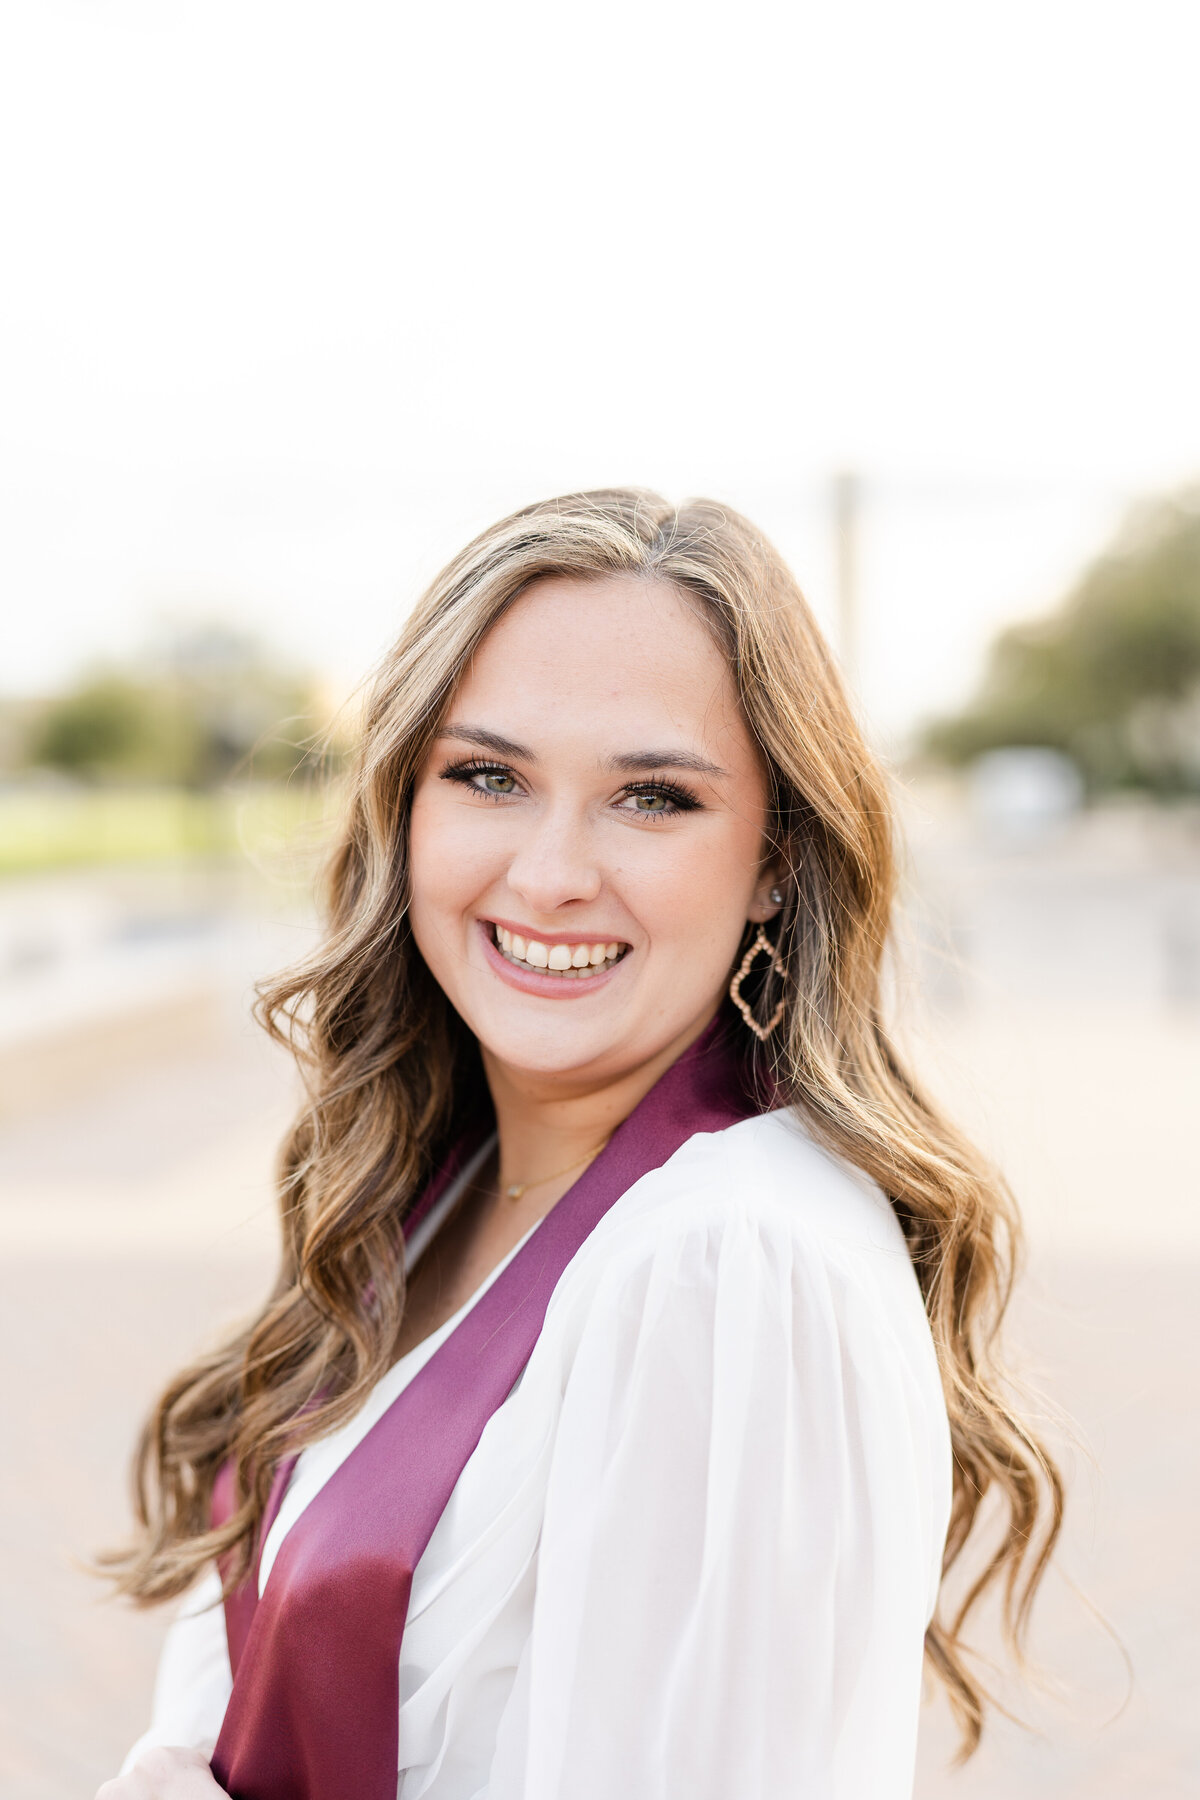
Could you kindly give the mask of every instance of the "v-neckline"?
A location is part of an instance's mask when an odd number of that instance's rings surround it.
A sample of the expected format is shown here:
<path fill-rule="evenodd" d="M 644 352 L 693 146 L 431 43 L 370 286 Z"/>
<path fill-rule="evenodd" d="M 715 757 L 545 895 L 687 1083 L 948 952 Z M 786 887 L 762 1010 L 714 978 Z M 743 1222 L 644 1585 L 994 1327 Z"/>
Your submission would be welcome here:
<path fill-rule="evenodd" d="M 381 1380 L 386 1381 L 393 1370 L 404 1368 L 417 1353 L 427 1348 L 442 1336 L 450 1334 L 517 1254 L 543 1221 L 539 1217 L 482 1279 L 457 1310 L 409 1348 L 391 1364 L 387 1373 Z"/>
<path fill-rule="evenodd" d="M 495 1147 L 498 1135 L 493 1131 L 463 1164 L 430 1210 L 413 1228 L 406 1241 L 405 1258 L 407 1269 L 414 1269 Z"/>

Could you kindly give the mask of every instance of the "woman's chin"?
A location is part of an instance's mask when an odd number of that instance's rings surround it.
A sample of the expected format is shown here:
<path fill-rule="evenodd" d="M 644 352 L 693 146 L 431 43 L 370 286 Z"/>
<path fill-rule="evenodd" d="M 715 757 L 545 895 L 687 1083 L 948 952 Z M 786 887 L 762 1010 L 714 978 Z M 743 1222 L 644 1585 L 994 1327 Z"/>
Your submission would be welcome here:
<path fill-rule="evenodd" d="M 593 1070 L 608 1074 L 638 1061 L 637 1046 L 641 1035 L 627 1005 L 589 1005 L 523 1004 L 519 999 L 516 1005 L 481 1005 L 470 1010 L 458 1007 L 487 1057 L 514 1071 L 546 1078 L 575 1076 Z"/>
<path fill-rule="evenodd" d="M 628 1058 L 628 1040 L 620 1032 L 606 1031 L 592 1025 L 587 1027 L 548 1027 L 538 1030 L 511 1030 L 483 1031 L 476 1034 L 486 1055 L 497 1063 L 515 1072 L 550 1079 L 576 1077 L 591 1070 L 607 1072 Z"/>

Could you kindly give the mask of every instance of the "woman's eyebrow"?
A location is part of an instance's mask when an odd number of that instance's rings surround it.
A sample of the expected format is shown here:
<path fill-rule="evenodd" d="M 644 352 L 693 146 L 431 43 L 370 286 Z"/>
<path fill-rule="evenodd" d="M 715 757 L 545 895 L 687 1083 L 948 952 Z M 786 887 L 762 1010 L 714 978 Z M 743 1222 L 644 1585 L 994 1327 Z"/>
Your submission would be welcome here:
<path fill-rule="evenodd" d="M 464 724 L 446 725 L 439 733 L 439 737 L 452 737 L 513 760 L 535 763 L 539 760 L 530 749 L 489 730 Z"/>
<path fill-rule="evenodd" d="M 696 753 L 677 747 L 659 750 L 650 749 L 613 756 L 606 760 L 606 766 L 615 772 L 626 773 L 637 773 L 664 767 L 684 769 L 699 774 L 718 777 L 726 777 L 726 771 Z"/>
<path fill-rule="evenodd" d="M 604 768 L 615 773 L 634 774 L 665 768 L 684 769 L 698 774 L 721 778 L 727 775 L 726 771 L 698 754 L 679 747 L 648 749 L 613 755 L 604 760 Z M 452 724 L 444 727 L 438 735 L 442 737 L 451 737 L 510 759 L 535 764 L 540 760 L 531 749 L 488 729 L 467 724 Z"/>

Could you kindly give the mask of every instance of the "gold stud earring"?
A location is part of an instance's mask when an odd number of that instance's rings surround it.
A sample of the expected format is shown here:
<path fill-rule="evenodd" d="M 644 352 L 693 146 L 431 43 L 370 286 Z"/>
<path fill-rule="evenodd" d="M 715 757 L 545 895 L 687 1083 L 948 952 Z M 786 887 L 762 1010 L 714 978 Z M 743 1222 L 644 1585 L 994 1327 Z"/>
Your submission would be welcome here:
<path fill-rule="evenodd" d="M 776 949 L 759 924 L 755 939 L 745 954 L 730 984 L 729 996 L 742 1015 L 747 1025 L 760 1041 L 765 1041 L 774 1032 L 784 1012 L 785 1002 L 782 997 L 765 1027 L 754 1018 L 750 1005 L 741 996 L 741 985 L 759 954 L 765 952 L 770 960 L 770 969 L 779 974 L 783 973 Z"/>

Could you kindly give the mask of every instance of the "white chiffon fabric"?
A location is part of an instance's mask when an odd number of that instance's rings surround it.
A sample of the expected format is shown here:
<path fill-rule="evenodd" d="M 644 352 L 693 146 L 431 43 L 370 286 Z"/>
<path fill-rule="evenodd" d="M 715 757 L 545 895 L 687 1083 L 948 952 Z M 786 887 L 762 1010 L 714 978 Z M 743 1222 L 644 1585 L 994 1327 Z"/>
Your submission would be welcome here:
<path fill-rule="evenodd" d="M 933 1343 L 904 1239 L 892 1209 L 874 1183 L 818 1148 L 791 1114 L 776 1111 L 691 1140 L 615 1202 L 559 1278 L 534 1353 L 506 1401 L 491 1418 L 416 1569 L 400 1664 L 398 1800 L 910 1800 L 925 1630 L 937 1592 L 952 1485 L 948 1427 Z M 213 1747 L 232 1685 L 215 1572 L 193 1594 L 167 1635 L 151 1726 L 124 1765 L 152 1743 Z M 262 1559 L 264 1584 L 284 1535 L 327 1479 L 510 1259 L 506 1258 L 462 1309 L 389 1371 L 355 1420 L 302 1454 Z M 449 1192 L 425 1227 L 424 1243 L 457 1197 Z"/>

